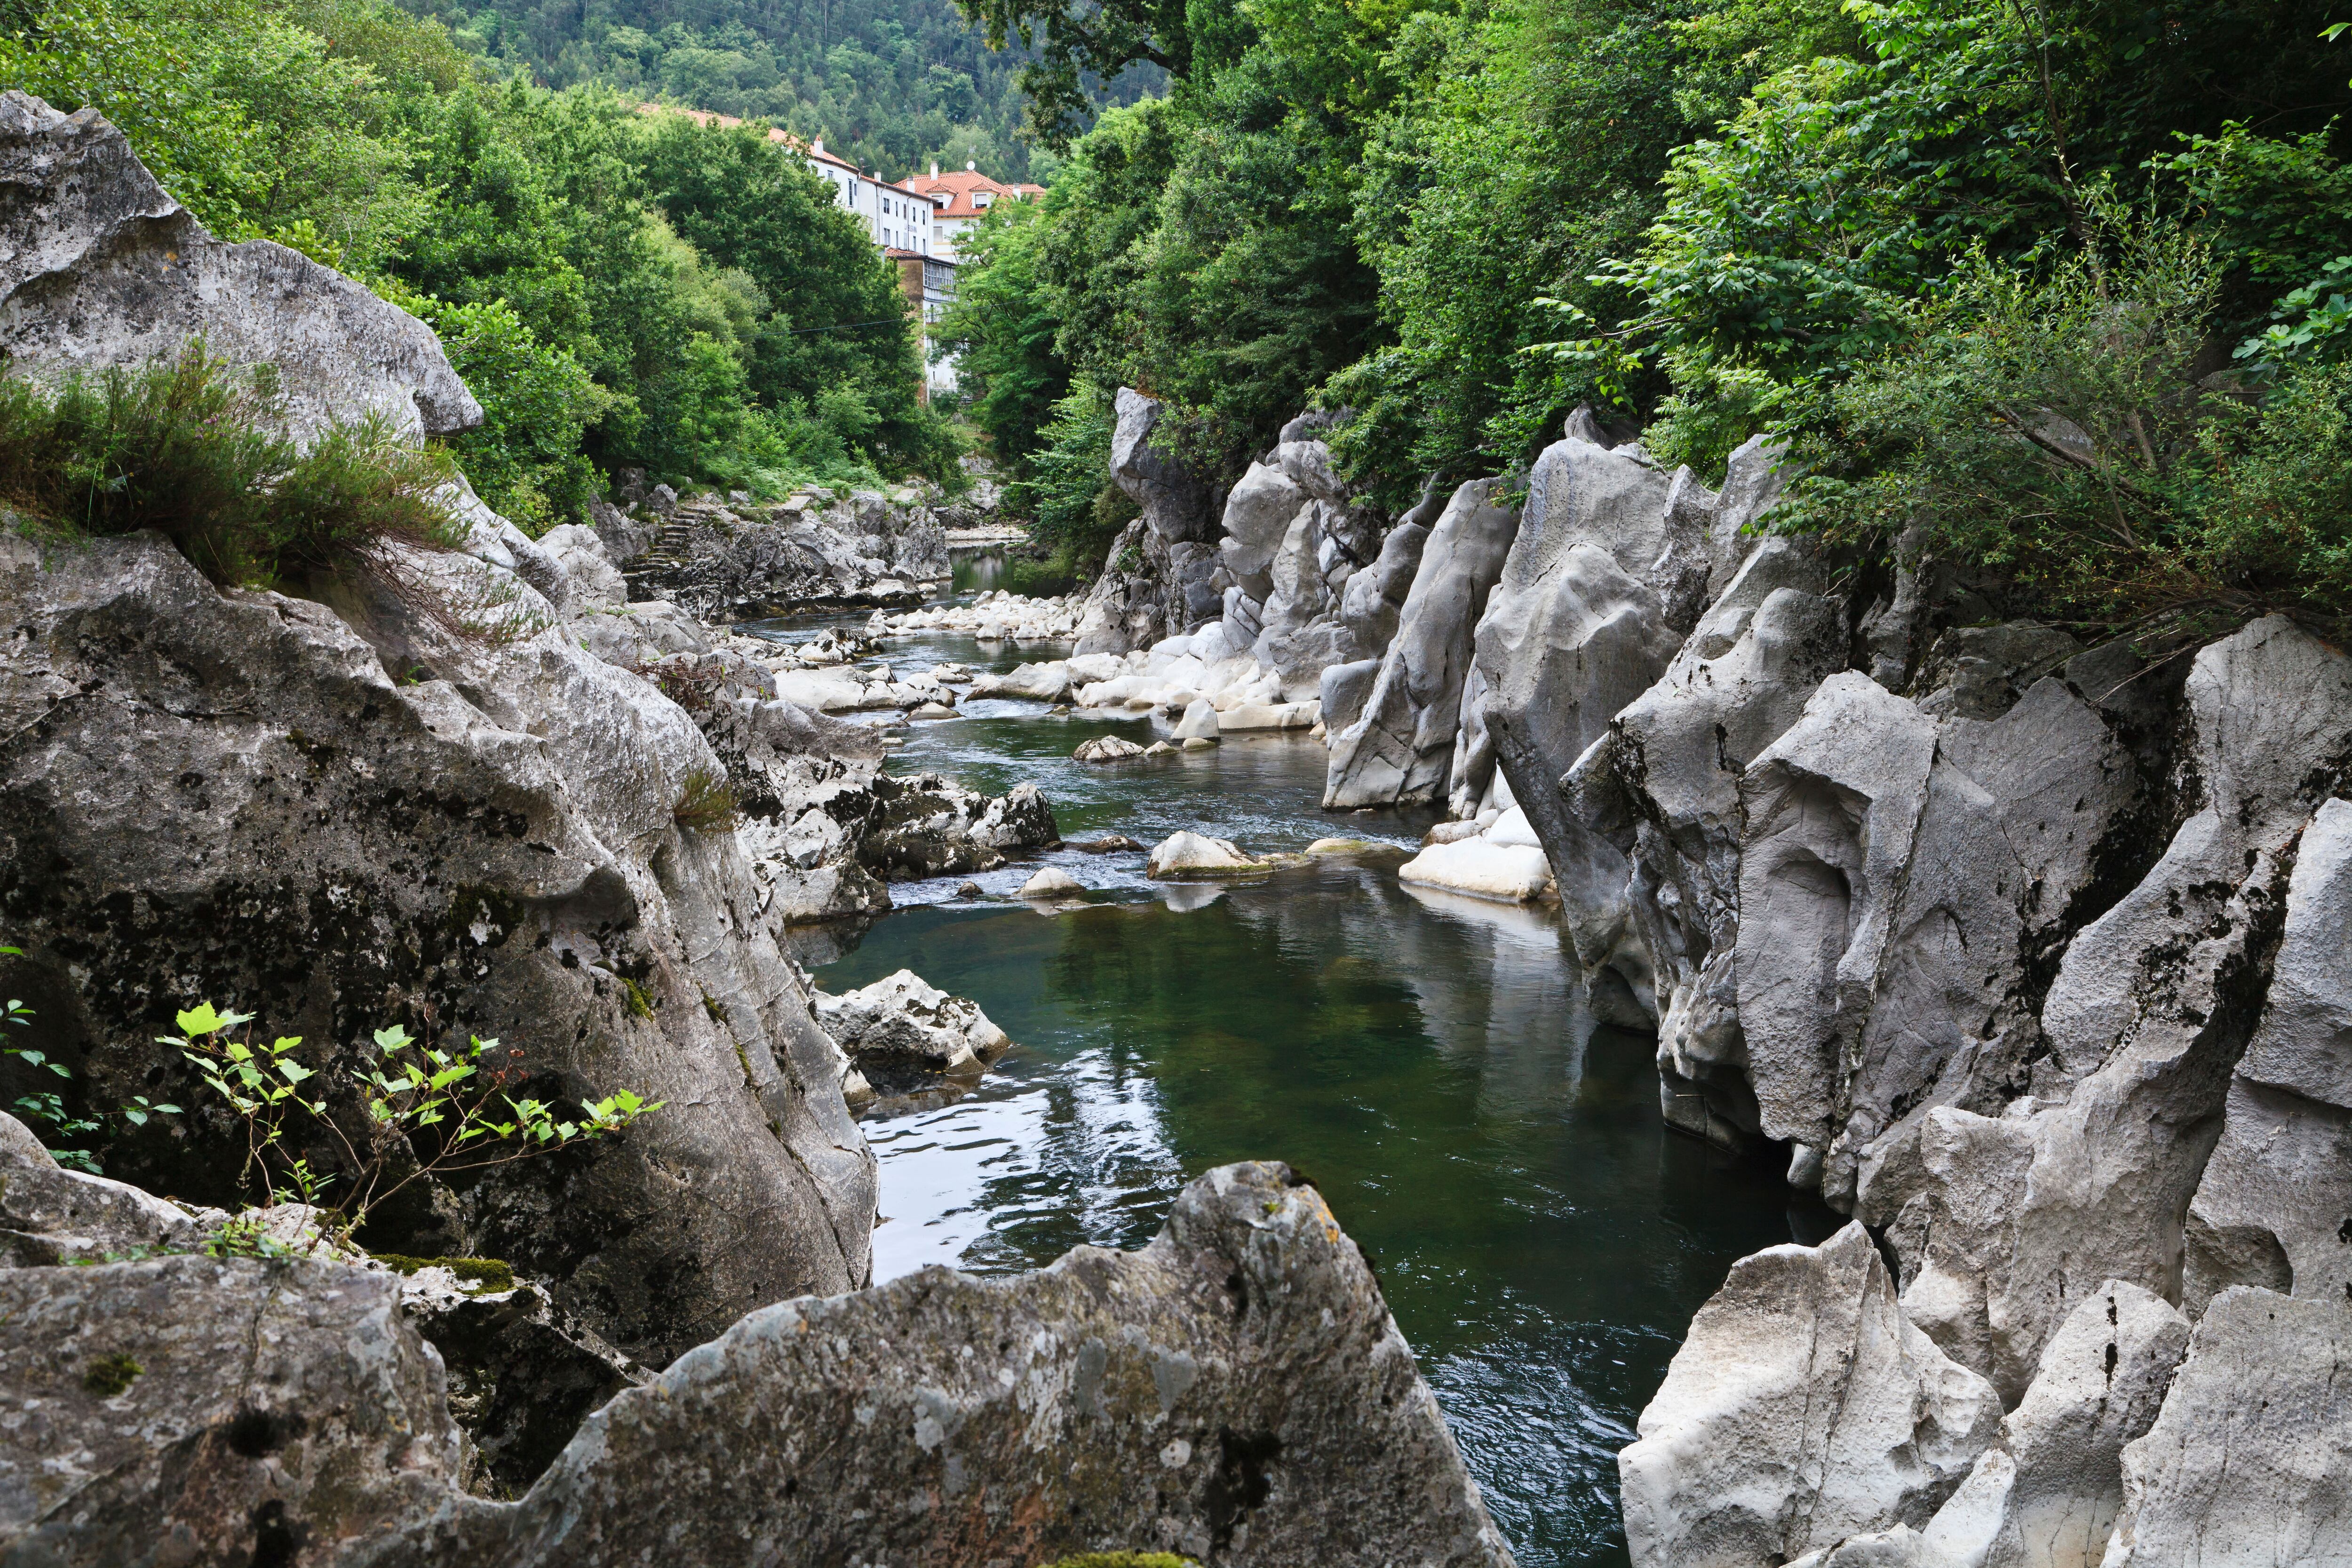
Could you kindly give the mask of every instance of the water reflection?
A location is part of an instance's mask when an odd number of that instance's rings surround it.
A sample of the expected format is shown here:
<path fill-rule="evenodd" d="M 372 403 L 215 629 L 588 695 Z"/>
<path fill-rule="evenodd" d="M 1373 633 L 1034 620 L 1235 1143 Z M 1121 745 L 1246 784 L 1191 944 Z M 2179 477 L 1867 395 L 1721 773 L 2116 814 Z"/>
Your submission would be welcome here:
<path fill-rule="evenodd" d="M 1150 1239 L 1185 1179 L 1224 1161 L 1277 1156 L 1314 1176 L 1369 1256 L 1504 1530 L 1528 1567 L 1623 1561 L 1613 1463 L 1694 1312 L 1738 1256 L 1817 1228 L 1824 1216 L 1791 1214 L 1779 1177 L 1663 1131 L 1651 1042 L 1594 1021 L 1550 915 L 1397 884 L 1394 870 L 1435 815 L 1427 810 L 1331 816 L 1318 810 L 1327 752 L 1301 734 L 1233 739 L 1210 751 L 1104 766 L 1075 763 L 1070 750 L 1106 730 L 1149 741 L 1154 720 L 991 700 L 908 728 L 893 771 L 939 770 L 992 793 L 1037 782 L 1072 841 L 1121 833 L 1149 847 L 1180 827 L 1203 830 L 1263 853 L 1342 835 L 1376 845 L 1235 886 L 1150 883 L 1139 851 L 1046 855 L 1089 891 L 1033 909 L 1013 897 L 1036 859 L 979 876 L 980 900 L 959 895 L 962 877 L 893 886 L 896 913 L 800 944 L 829 989 L 847 989 L 904 967 L 980 1003 L 1019 1044 L 976 1091 L 952 1104 L 869 1118 L 887 1222 L 875 1235 L 877 1278 L 940 1261 L 986 1274 L 1035 1268 L 1081 1242 L 1131 1248 Z M 891 647 L 893 667 L 950 661 L 996 669 L 1070 651 L 933 634 Z"/>
<path fill-rule="evenodd" d="M 876 1236 L 877 1276 L 939 1261 L 989 1273 L 1035 1267 L 1081 1241 L 1130 1248 L 1150 1239 L 1185 1178 L 1230 1159 L 1280 1156 L 1316 1178 L 1374 1265 L 1507 1534 L 1530 1565 L 1621 1560 L 1612 1463 L 1689 1317 L 1737 1256 L 1789 1237 L 1779 1182 L 1662 1131 L 1650 1042 L 1595 1024 L 1582 1005 L 1555 924 L 1540 914 L 1400 889 L 1393 854 L 1318 860 L 1180 910 L 1140 889 L 1112 888 L 1086 907 L 1045 921 L 1013 904 L 915 907 L 886 918 L 823 978 L 830 987 L 860 984 L 903 965 L 981 1002 L 1020 1044 L 975 1094 L 946 1109 L 869 1121 L 889 1221 Z M 1196 814 L 1226 804 L 1195 796 Z"/>

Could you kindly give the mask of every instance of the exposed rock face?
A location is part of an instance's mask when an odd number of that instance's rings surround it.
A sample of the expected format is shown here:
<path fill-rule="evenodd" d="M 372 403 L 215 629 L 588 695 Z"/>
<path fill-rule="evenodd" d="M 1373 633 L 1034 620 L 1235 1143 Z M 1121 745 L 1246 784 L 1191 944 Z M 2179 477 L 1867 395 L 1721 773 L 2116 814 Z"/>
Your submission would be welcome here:
<path fill-rule="evenodd" d="M 671 512 L 652 552 L 635 560 L 626 570 L 635 596 L 666 595 L 701 619 L 718 621 L 756 618 L 811 605 L 911 605 L 920 601 L 922 584 L 946 581 L 950 570 L 943 530 L 933 509 L 917 500 L 898 501 L 876 492 L 859 491 L 820 512 L 701 501 L 680 504 Z"/>
<path fill-rule="evenodd" d="M 1048 1270 L 988 1282 L 934 1268 L 863 1293 L 769 1306 L 602 1407 L 520 1502 L 492 1503 L 458 1491 L 461 1441 L 447 1411 L 440 1363 L 402 1318 L 397 1278 L 332 1264 L 176 1258 L 92 1268 L 0 1269 L 0 1394 L 20 1439 L 0 1448 L 0 1552 L 91 1568 L 144 1560 L 166 1540 L 190 1561 L 519 1568 L 644 1560 L 842 1562 L 1036 1563 L 1090 1550 L 1166 1549 L 1224 1564 L 1507 1568 L 1510 1560 L 1364 1261 L 1319 1196 L 1280 1164 L 1215 1169 L 1184 1190 L 1160 1237 L 1135 1255 L 1079 1247 Z"/>
<path fill-rule="evenodd" d="M 1476 660 L 1484 686 L 1480 717 L 1516 799 L 1535 804 L 1529 816 L 1542 836 L 1559 777 L 1607 728 L 1610 719 L 1659 679 L 1680 640 L 1652 576 L 1663 559 L 1679 575 L 1676 560 L 1703 559 L 1703 531 L 1685 509 L 1668 510 L 1669 480 L 1646 463 L 1570 437 L 1546 449 L 1532 470 L 1524 513 L 1507 562 L 1476 628 Z"/>
<path fill-rule="evenodd" d="M 91 1267 L 0 1268 L 0 1403 L 12 1413 L 9 1440 L 0 1446 L 0 1552 L 13 1560 L 94 1568 L 157 1561 L 163 1552 L 188 1563 L 377 1563 L 397 1531 L 456 1504 L 461 1440 L 447 1406 L 441 1364 L 402 1315 L 399 1278 L 325 1262 L 179 1257 Z"/>
<path fill-rule="evenodd" d="M 404 436 L 450 434 L 479 424 L 482 411 L 451 368 L 430 328 L 330 268 L 270 241 L 224 245 L 170 197 L 132 153 L 121 133 L 92 109 L 62 115 L 39 100 L 13 89 L 0 95 L 0 182 L 10 193 L 0 211 L 0 345 L 14 372 L 54 381 L 76 371 L 134 364 L 179 353 L 191 337 L 203 337 L 209 353 L 236 365 L 272 364 L 290 431 L 305 438 L 332 423 L 378 415 Z"/>
<path fill-rule="evenodd" d="M 101 1262 L 158 1251 L 193 1250 L 202 1238 L 199 1225 L 187 1212 L 126 1184 L 61 1168 L 31 1131 L 14 1117 L 0 1111 L 0 1261 L 11 1267 Z"/>
<path fill-rule="evenodd" d="M 903 1093 L 943 1076 L 973 1078 L 1011 1047 L 1011 1039 L 971 1001 L 937 990 L 909 971 L 901 970 L 870 985 L 837 995 L 816 993 L 816 1017 L 877 1091 Z"/>
<path fill-rule="evenodd" d="M 1725 1287 L 1699 1313 L 1658 1394 L 1640 1419 L 1641 1440 L 1619 1455 L 1627 1538 L 1635 1568 L 1743 1568 L 1795 1559 L 1865 1531 L 1926 1523 L 1955 1489 L 1999 1428 L 2000 1405 L 1986 1381 L 1949 1360 L 1899 1311 L 1892 1281 L 1866 1232 L 1853 1224 L 1820 1247 L 1776 1247 L 1736 1264 Z"/>
<path fill-rule="evenodd" d="M 1110 458 L 1111 477 L 1142 509 L 1144 525 L 1170 544 L 1208 538 L 1216 520 L 1209 487 L 1177 458 L 1153 443 L 1165 411 L 1160 401 L 1122 386 L 1115 395 L 1116 423 Z"/>
<path fill-rule="evenodd" d="M 2125 1502 L 2104 1562 L 2110 1568 L 2193 1563 L 2303 1563 L 2341 1562 L 2352 1556 L 2352 1388 L 2340 1371 L 2352 1358 L 2352 1313 L 2340 1300 L 2296 1300 L 2256 1289 L 2234 1288 L 2215 1298 L 2189 1339 L 2188 1352 L 2153 1429 L 2124 1450 Z"/>
<path fill-rule="evenodd" d="M 2352 801 L 2325 801 L 2303 834 L 2287 893 L 2285 921 L 2261 1024 L 2238 1066 L 2228 1093 L 2221 1138 L 2204 1171 L 2189 1211 L 2184 1296 L 2194 1309 L 2231 1284 L 2257 1285 L 2313 1300 L 2352 1301 L 2352 1248 L 2345 1241 L 2345 1218 L 2352 1214 Z"/>
<path fill-rule="evenodd" d="M 2050 1331 L 2091 1279 L 2116 1278 L 2169 1297 L 2178 1293 L 2183 1263 L 2181 1219 L 2220 1132 L 2231 1071 L 2253 1030 L 2266 960 L 2283 920 L 2288 856 L 2312 812 L 2344 775 L 2352 738 L 2352 661 L 2273 617 L 2199 652 L 2185 689 L 2202 799 L 2151 872 L 2068 945 L 2041 1016 L 2051 1056 L 2034 1069 L 2032 1110 L 1993 1117 L 1951 1108 L 1931 1110 L 1920 1133 L 1920 1183 L 1889 1233 L 1905 1258 L 1906 1309 L 1955 1354 L 2012 1390 L 2021 1387 Z"/>
<path fill-rule="evenodd" d="M 1472 656 L 1472 637 L 1518 528 L 1518 511 L 1499 502 L 1500 483 L 1483 479 L 1458 487 L 1427 540 L 1392 642 L 1357 722 L 1332 735 L 1326 808 L 1430 800 L 1444 794 L 1454 745 L 1462 686 Z"/>
<path fill-rule="evenodd" d="M 1268 862 L 1247 855 L 1232 841 L 1181 829 L 1153 847 L 1147 858 L 1146 875 L 1156 879 L 1182 876 L 1211 877 L 1246 874 L 1265 869 Z"/>
<path fill-rule="evenodd" d="M 0 541 L 0 581 L 13 617 L 0 657 L 0 910 L 30 955 L 28 1000 L 104 1101 L 170 1087 L 186 1141 L 152 1126 L 109 1155 L 123 1174 L 214 1202 L 227 1137 L 174 1052 L 153 1044 L 178 1008 L 209 998 L 319 1042 L 349 1041 L 395 1017 L 422 1033 L 472 1030 L 521 1050 L 529 1083 L 549 1100 L 628 1087 L 697 1110 L 652 1118 L 614 1144 L 501 1173 L 447 1204 L 379 1215 L 392 1250 L 504 1256 L 555 1280 L 556 1297 L 624 1347 L 663 1360 L 707 1325 L 779 1295 L 849 1287 L 866 1276 L 872 1163 L 839 1096 L 839 1055 L 808 1016 L 805 996 L 766 931 L 742 922 L 758 900 L 735 837 L 677 827 L 672 816 L 691 774 L 720 766 L 688 716 L 637 678 L 590 656 L 559 627 L 469 647 L 379 605 L 373 647 L 324 606 L 273 594 L 219 593 L 161 540 L 141 535 L 39 554 L 22 541 Z"/>

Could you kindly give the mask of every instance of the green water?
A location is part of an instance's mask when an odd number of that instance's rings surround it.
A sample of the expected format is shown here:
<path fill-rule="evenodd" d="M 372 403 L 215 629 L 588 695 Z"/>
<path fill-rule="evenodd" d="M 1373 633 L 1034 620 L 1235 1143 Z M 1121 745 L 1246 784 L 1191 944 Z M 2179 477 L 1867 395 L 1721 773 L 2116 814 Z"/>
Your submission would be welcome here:
<path fill-rule="evenodd" d="M 947 1107 L 865 1123 L 881 1164 L 883 1225 L 876 1236 L 877 1278 L 939 1261 L 985 1274 L 1034 1268 L 1080 1242 L 1130 1248 L 1150 1239 L 1184 1181 L 1224 1161 L 1281 1157 L 1313 1177 L 1368 1254 L 1506 1533 L 1528 1565 L 1622 1562 L 1613 1465 L 1690 1317 L 1737 1257 L 1806 1230 L 1777 1177 L 1662 1130 L 1651 1040 L 1593 1024 L 1557 925 L 1544 914 L 1403 889 L 1393 875 L 1405 851 L 1391 847 L 1299 866 L 1255 886 L 1168 888 L 1143 879 L 1140 854 L 1048 856 L 1093 889 L 1084 909 L 1042 914 L 1008 899 L 1034 861 L 985 876 L 980 902 L 954 898 L 954 880 L 894 888 L 901 905 L 818 975 L 827 989 L 848 989 L 904 967 L 980 1003 L 1018 1044 L 976 1093 Z M 1328 816 L 1318 811 L 1324 749 L 1304 736 L 1230 741 L 1211 753 L 1104 768 L 1068 761 L 1076 742 L 1107 728 L 1148 739 L 1149 721 L 1045 717 L 1034 703 L 971 703 L 965 718 L 915 727 L 897 770 L 933 767 L 993 790 L 1036 779 L 1070 838 L 1118 831 L 1148 844 L 1180 826 L 1202 827 L 1256 850 L 1295 848 L 1327 834 L 1416 841 L 1427 816 Z M 1009 666 L 1018 655 L 943 637 L 892 652 L 891 663 L 926 668 L 939 657 Z"/>

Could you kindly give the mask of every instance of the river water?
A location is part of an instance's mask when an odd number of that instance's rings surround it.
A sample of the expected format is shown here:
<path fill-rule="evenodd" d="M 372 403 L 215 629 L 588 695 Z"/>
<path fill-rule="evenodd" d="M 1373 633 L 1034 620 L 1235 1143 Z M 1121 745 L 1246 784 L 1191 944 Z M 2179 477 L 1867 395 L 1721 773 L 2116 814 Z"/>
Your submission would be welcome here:
<path fill-rule="evenodd" d="M 1140 853 L 1047 855 L 1090 889 L 1084 907 L 1044 914 L 1011 898 L 1036 860 L 979 877 L 982 899 L 958 898 L 960 878 L 894 886 L 895 911 L 811 949 L 821 985 L 840 992 L 909 967 L 939 987 L 975 999 L 1017 1044 L 976 1091 L 945 1107 L 869 1117 L 864 1126 L 880 1163 L 882 1225 L 874 1237 L 877 1280 L 936 1262 L 986 1275 L 1034 1268 L 1079 1243 L 1133 1249 L 1150 1239 L 1186 1180 L 1231 1160 L 1279 1157 L 1314 1179 L 1368 1256 L 1506 1535 L 1528 1568 L 1624 1561 L 1613 1465 L 1692 1315 L 1742 1254 L 1827 1229 L 1795 1212 L 1777 1174 L 1663 1130 L 1651 1041 L 1591 1019 L 1562 932 L 1546 913 L 1402 888 L 1394 873 L 1434 814 L 1327 815 L 1318 809 L 1326 751 L 1304 734 L 1230 740 L 1211 752 L 1103 766 L 1069 760 L 1079 741 L 1106 731 L 1149 742 L 1150 720 L 1048 715 L 1035 703 L 982 700 L 953 720 L 912 725 L 891 771 L 935 770 L 991 793 L 1037 782 L 1069 841 L 1122 833 L 1148 846 L 1181 826 L 1232 838 L 1250 851 L 1296 850 L 1328 835 L 1376 843 L 1233 888 L 1147 882 Z M 942 659 L 1009 669 L 1019 652 L 941 634 L 892 643 L 887 662 L 921 670 Z"/>

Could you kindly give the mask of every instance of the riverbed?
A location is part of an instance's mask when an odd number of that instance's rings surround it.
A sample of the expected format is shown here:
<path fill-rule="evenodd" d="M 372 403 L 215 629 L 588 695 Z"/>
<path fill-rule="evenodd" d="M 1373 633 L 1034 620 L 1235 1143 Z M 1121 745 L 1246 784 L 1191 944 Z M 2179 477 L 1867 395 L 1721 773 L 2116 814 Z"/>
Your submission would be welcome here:
<path fill-rule="evenodd" d="M 1149 882 L 1140 851 L 1045 855 L 1090 889 L 1083 905 L 1043 913 L 1012 898 L 1036 859 L 980 876 L 981 898 L 958 895 L 963 877 L 893 886 L 895 911 L 805 948 L 825 989 L 848 990 L 904 968 L 980 1004 L 1017 1044 L 976 1091 L 947 1106 L 869 1116 L 864 1127 L 880 1163 L 882 1225 L 874 1237 L 877 1280 L 935 1263 L 992 1275 L 1039 1267 L 1080 1243 L 1132 1249 L 1150 1239 L 1185 1181 L 1230 1160 L 1277 1157 L 1314 1179 L 1368 1256 L 1506 1535 L 1528 1568 L 1624 1562 L 1613 1463 L 1694 1313 L 1740 1255 L 1828 1228 L 1791 1206 L 1779 1174 L 1663 1129 L 1652 1039 L 1594 1021 L 1563 934 L 1549 912 L 1402 888 L 1395 874 L 1434 812 L 1322 813 L 1323 744 L 1300 733 L 1231 740 L 1210 751 L 1099 766 L 1072 762 L 1069 751 L 1093 733 L 1151 739 L 1150 719 L 1047 713 L 1039 703 L 980 700 L 950 720 L 912 724 L 891 771 L 935 770 L 992 793 L 1035 781 L 1070 842 L 1120 833 L 1147 846 L 1183 826 L 1234 839 L 1249 851 L 1298 850 L 1327 836 L 1367 845 L 1234 887 Z M 942 659 L 1009 669 L 1022 650 L 932 634 L 891 643 L 888 662 L 921 670 Z"/>

